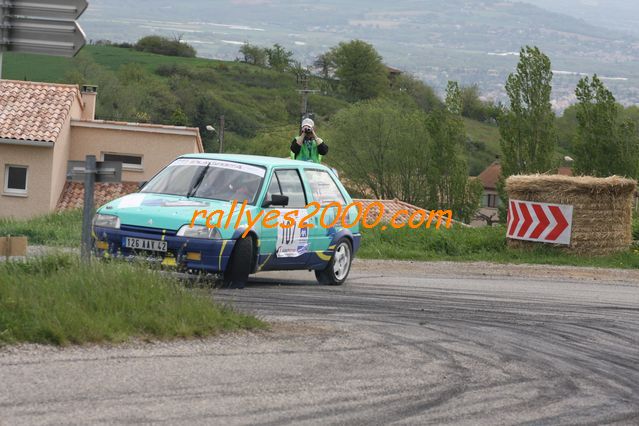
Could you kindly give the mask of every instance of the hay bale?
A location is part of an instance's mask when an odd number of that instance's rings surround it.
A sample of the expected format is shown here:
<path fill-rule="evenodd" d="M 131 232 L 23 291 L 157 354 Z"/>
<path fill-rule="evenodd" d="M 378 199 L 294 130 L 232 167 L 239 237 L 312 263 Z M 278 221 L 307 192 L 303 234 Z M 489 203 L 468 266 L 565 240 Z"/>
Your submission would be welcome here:
<path fill-rule="evenodd" d="M 570 246 L 563 246 L 568 251 L 582 254 L 597 255 L 605 255 L 626 250 L 632 242 L 632 210 L 633 196 L 637 187 L 637 181 L 616 176 L 605 178 L 598 178 L 586 176 L 538 175 L 517 175 L 509 177 L 506 181 L 506 190 L 509 198 L 518 200 L 573 205 L 571 242 Z M 530 247 L 541 243 L 508 239 L 509 247 Z"/>

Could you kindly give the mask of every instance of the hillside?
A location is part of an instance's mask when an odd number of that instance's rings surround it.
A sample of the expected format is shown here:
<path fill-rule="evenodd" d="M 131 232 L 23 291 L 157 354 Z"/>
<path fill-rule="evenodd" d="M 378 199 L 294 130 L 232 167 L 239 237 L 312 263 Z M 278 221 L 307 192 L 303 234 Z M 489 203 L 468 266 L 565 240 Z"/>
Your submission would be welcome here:
<path fill-rule="evenodd" d="M 589 23 L 616 31 L 623 31 L 631 33 L 635 36 L 639 36 L 639 29 L 636 24 L 639 19 L 639 5 L 637 2 L 625 0 L 607 0 L 603 1 L 583 0 L 526 0 L 527 2 L 546 9 L 560 13 L 568 14 L 584 20 Z"/>
<path fill-rule="evenodd" d="M 225 148 L 230 151 L 282 156 L 288 155 L 288 144 L 295 131 L 300 108 L 300 98 L 295 78 L 292 74 L 277 72 L 241 63 L 199 58 L 180 58 L 158 55 L 109 46 L 85 46 L 78 58 L 71 60 L 62 58 L 11 53 L 5 54 L 4 77 L 12 79 L 54 82 L 83 82 L 99 85 L 97 117 L 105 119 L 148 121 L 170 124 L 186 124 L 200 127 L 207 150 L 217 150 L 216 135 L 205 130 L 207 123 L 217 127 L 219 115 L 224 114 L 226 119 Z M 468 157 L 471 174 L 476 175 L 493 160 L 498 150 L 498 128 L 465 118 L 468 135 Z M 349 105 L 346 101 L 329 94 L 310 96 L 309 103 L 318 118 L 319 132 L 329 132 L 331 115 Z M 313 80 L 311 86 L 320 87 L 321 81 Z"/>
<path fill-rule="evenodd" d="M 636 83 L 639 76 L 639 45 L 635 37 L 587 23 L 574 17 L 588 8 L 577 5 L 598 3 L 600 16 L 607 16 L 610 10 L 600 2 L 577 0 L 562 2 L 547 0 L 531 0 L 548 7 L 561 3 L 561 14 L 520 1 L 484 0 L 398 0 L 391 2 L 380 0 L 327 1 L 259 0 L 193 0 L 179 4 L 168 0 L 93 0 L 81 22 L 91 39 L 130 40 L 151 32 L 170 36 L 180 34 L 197 48 L 200 55 L 231 60 L 237 57 L 238 47 L 245 41 L 267 46 L 277 42 L 294 51 L 297 58 L 308 64 L 318 55 L 341 41 L 360 38 L 373 44 L 389 64 L 415 74 L 442 92 L 450 78 L 465 84 L 478 83 L 484 95 L 504 100 L 504 82 L 518 60 L 515 54 L 524 44 L 537 45 L 549 55 L 557 72 L 553 94 L 557 109 L 564 109 L 573 99 L 574 88 L 580 73 L 596 74 L 614 79 L 607 82 L 620 101 L 627 104 L 639 101 L 639 88 Z M 623 0 L 610 0 L 617 6 Z"/>

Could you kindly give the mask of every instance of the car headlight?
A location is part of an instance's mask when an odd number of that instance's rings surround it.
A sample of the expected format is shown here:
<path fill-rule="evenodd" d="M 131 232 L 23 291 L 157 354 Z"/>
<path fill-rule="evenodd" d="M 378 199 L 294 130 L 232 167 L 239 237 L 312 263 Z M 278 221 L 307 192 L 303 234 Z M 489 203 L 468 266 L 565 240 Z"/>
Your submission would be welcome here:
<path fill-rule="evenodd" d="M 118 229 L 120 229 L 120 218 L 114 215 L 100 214 L 96 214 L 93 220 L 93 225 L 99 227 Z"/>
<path fill-rule="evenodd" d="M 200 225 L 195 225 L 192 227 L 189 225 L 183 225 L 178 231 L 176 235 L 182 237 L 196 238 L 209 239 L 221 239 L 221 234 L 217 228 L 210 228 L 206 226 Z"/>

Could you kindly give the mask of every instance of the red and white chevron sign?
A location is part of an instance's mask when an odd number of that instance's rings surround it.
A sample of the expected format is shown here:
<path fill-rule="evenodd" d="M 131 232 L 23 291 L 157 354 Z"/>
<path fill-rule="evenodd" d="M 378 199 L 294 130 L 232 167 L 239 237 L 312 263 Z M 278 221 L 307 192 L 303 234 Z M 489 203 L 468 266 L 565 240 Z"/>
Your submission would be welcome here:
<path fill-rule="evenodd" d="M 507 228 L 507 237 L 513 239 L 569 245 L 570 244 L 573 206 L 569 205 L 554 204 L 514 200 L 509 200 L 509 206 Z"/>

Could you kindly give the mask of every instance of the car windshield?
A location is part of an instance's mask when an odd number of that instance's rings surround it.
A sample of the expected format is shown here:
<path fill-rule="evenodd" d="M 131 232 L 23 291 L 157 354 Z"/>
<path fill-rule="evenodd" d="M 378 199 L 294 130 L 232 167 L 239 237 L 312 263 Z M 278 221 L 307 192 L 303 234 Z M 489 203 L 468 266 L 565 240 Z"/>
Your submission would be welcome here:
<path fill-rule="evenodd" d="M 245 201 L 249 204 L 255 203 L 266 170 L 262 167 L 220 160 L 192 159 L 177 159 L 163 170 L 144 186 L 141 192 L 146 193 L 154 193 L 203 198 L 226 201 L 236 200 L 240 203 Z"/>

